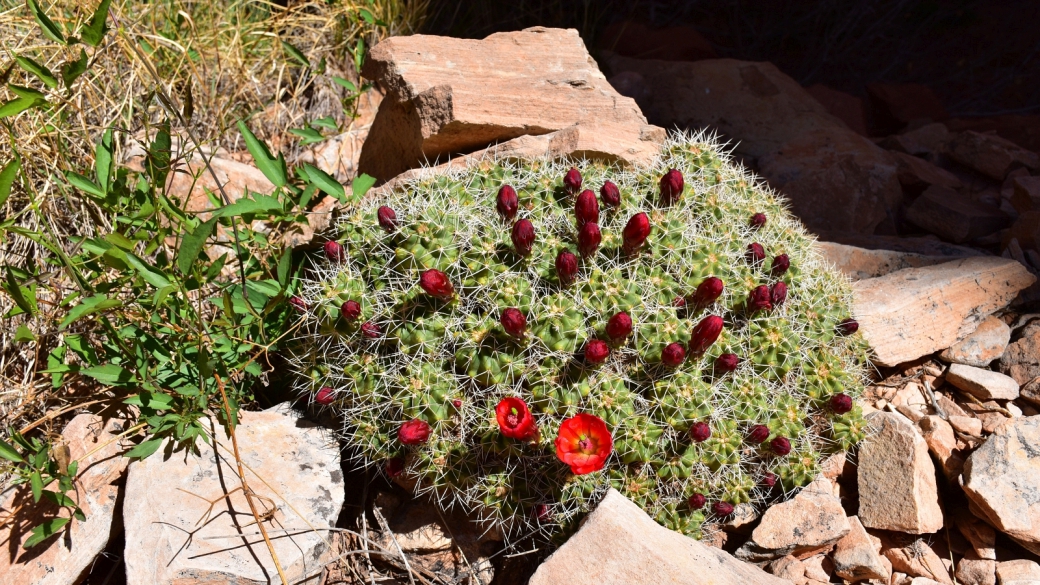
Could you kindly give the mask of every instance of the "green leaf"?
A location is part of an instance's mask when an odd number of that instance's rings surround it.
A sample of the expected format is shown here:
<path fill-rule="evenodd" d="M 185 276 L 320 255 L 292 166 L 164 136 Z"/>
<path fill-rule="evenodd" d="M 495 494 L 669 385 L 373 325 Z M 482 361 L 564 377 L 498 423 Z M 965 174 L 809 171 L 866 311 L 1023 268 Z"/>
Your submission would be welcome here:
<path fill-rule="evenodd" d="M 277 187 L 283 187 L 287 181 L 287 175 L 284 160 L 280 156 L 276 159 L 270 152 L 269 148 L 255 136 L 243 122 L 239 121 L 237 126 L 244 139 L 247 148 L 261 172 Z"/>
<path fill-rule="evenodd" d="M 103 238 L 106 242 L 110 243 L 126 251 L 132 251 L 136 245 L 129 238 L 118 232 L 111 232 Z"/>
<path fill-rule="evenodd" d="M 99 45 L 107 30 L 106 21 L 111 0 L 102 0 L 98 7 L 93 14 L 90 23 L 85 27 L 80 30 L 80 35 L 83 41 L 87 44 L 95 47 Z"/>
<path fill-rule="evenodd" d="M 276 198 L 268 196 L 257 195 L 252 199 L 241 199 L 230 205 L 222 208 L 213 214 L 215 216 L 226 217 L 254 213 L 282 211 L 283 207 L 281 203 Z"/>
<path fill-rule="evenodd" d="M 43 496 L 59 506 L 66 507 L 76 507 L 76 502 L 64 494 L 48 490 L 43 492 Z"/>
<path fill-rule="evenodd" d="M 35 470 L 30 476 L 30 485 L 34 501 L 38 503 L 42 497 L 43 485 L 42 477 L 39 470 Z"/>
<path fill-rule="evenodd" d="M 127 383 L 135 379 L 133 375 L 129 370 L 114 364 L 105 364 L 103 365 L 82 369 L 81 368 L 80 373 L 89 377 L 93 378 L 106 385 L 119 385 Z"/>
<path fill-rule="evenodd" d="M 144 459 L 153 454 L 163 444 L 163 439 L 157 437 L 142 442 L 125 454 L 125 457 L 130 458 Z"/>
<path fill-rule="evenodd" d="M 25 324 L 21 324 L 17 329 L 14 337 L 15 341 L 22 342 L 32 342 L 36 340 L 36 339 L 32 332 Z"/>
<path fill-rule="evenodd" d="M 104 134 L 95 151 L 95 174 L 97 183 L 106 195 L 110 189 L 110 184 L 113 156 L 114 156 L 113 129 L 110 127 Z"/>
<path fill-rule="evenodd" d="M 17 95 L 22 98 L 36 100 L 46 100 L 45 94 L 35 89 L 14 84 L 8 84 L 8 89 Z"/>
<path fill-rule="evenodd" d="M 283 48 L 288 54 L 305 68 L 309 68 L 310 64 L 306 56 L 298 49 L 289 42 L 282 40 L 281 44 Z"/>
<path fill-rule="evenodd" d="M 20 286 L 10 268 L 7 269 L 6 276 L 7 292 L 11 295 L 17 306 L 30 315 L 35 315 L 38 310 L 34 294 Z"/>
<path fill-rule="evenodd" d="M 64 85 L 67 89 L 71 87 L 72 83 L 87 70 L 88 62 L 88 57 L 85 50 L 81 49 L 79 58 L 75 60 L 69 60 L 63 63 L 61 71 L 62 78 Z"/>
<path fill-rule="evenodd" d="M 36 76 L 46 85 L 51 88 L 57 88 L 58 84 L 58 80 L 48 68 L 29 57 L 23 56 L 16 56 L 15 58 L 18 63 L 23 69 Z"/>
<path fill-rule="evenodd" d="M 377 180 L 376 178 L 366 174 L 362 174 L 354 179 L 351 186 L 352 187 L 353 199 L 355 202 L 360 201 L 369 190 L 373 187 Z"/>
<path fill-rule="evenodd" d="M 73 171 L 66 171 L 66 179 L 74 186 L 87 194 L 92 195 L 98 198 L 104 198 L 105 192 L 97 185 L 93 181 L 82 175 Z"/>
<path fill-rule="evenodd" d="M 277 267 L 277 275 L 279 283 L 283 289 L 287 286 L 291 267 L 291 262 L 292 250 L 287 248 L 280 258 Z"/>
<path fill-rule="evenodd" d="M 334 76 L 332 79 L 335 83 L 343 87 L 349 91 L 353 93 L 358 93 L 357 86 L 352 82 L 348 80 L 341 77 Z"/>
<path fill-rule="evenodd" d="M 42 11 L 35 0 L 26 0 L 26 4 L 36 21 L 40 26 L 44 36 L 58 43 L 65 43 L 65 39 L 57 25 Z"/>
<path fill-rule="evenodd" d="M 0 119 L 16 115 L 37 105 L 38 101 L 39 100 L 20 97 L 0 105 Z"/>
<path fill-rule="evenodd" d="M 103 294 L 98 294 L 83 300 L 80 304 L 72 308 L 60 325 L 59 329 L 65 329 L 68 325 L 85 316 L 122 305 L 122 301 L 115 299 L 111 299 Z"/>
<path fill-rule="evenodd" d="M 301 138 L 301 144 L 305 145 L 317 143 L 325 140 L 325 137 L 318 131 L 312 128 L 291 128 L 288 132 Z"/>
<path fill-rule="evenodd" d="M 323 191 L 341 202 L 345 202 L 345 190 L 343 186 L 330 175 L 320 169 L 309 164 L 304 164 L 303 169 L 310 181 Z"/>
<path fill-rule="evenodd" d="M 41 524 L 33 528 L 30 536 L 22 545 L 24 549 L 29 549 L 57 534 L 70 520 L 70 518 L 59 518 L 47 519 Z"/>
<path fill-rule="evenodd" d="M 12 187 L 20 169 L 20 158 L 15 158 L 7 163 L 0 171 L 0 206 L 3 206 L 9 197 Z"/>
<path fill-rule="evenodd" d="M 359 15 L 361 19 L 370 24 L 374 24 L 376 22 L 376 18 L 374 16 L 369 10 L 360 7 L 359 11 Z"/>
<path fill-rule="evenodd" d="M 219 218 L 215 216 L 196 227 L 194 231 L 184 236 L 177 258 L 177 266 L 183 275 L 187 275 L 191 273 L 192 266 L 205 246 L 205 242 L 213 232 Z"/>
<path fill-rule="evenodd" d="M 311 122 L 311 126 L 315 128 L 323 128 L 329 130 L 337 130 L 338 127 L 334 119 L 330 116 L 326 116 L 321 118 L 316 119 Z"/>
<path fill-rule="evenodd" d="M 126 261 L 139 272 L 146 282 L 157 288 L 161 288 L 172 285 L 169 279 L 159 270 L 149 265 L 135 255 L 127 252 L 126 257 Z"/>
<path fill-rule="evenodd" d="M 16 463 L 20 463 L 25 462 L 23 458 L 13 446 L 5 441 L 0 440 L 0 457 Z"/>
<path fill-rule="evenodd" d="M 166 394 L 146 392 L 142 392 L 141 394 L 132 396 L 124 400 L 124 404 L 149 408 L 156 410 L 169 410 L 172 406 L 174 400 L 172 396 Z"/>

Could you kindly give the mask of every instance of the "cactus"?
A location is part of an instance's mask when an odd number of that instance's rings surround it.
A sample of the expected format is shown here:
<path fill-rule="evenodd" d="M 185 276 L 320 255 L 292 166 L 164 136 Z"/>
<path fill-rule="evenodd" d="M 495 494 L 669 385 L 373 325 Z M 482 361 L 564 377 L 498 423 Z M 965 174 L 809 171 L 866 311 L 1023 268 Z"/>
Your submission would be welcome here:
<path fill-rule="evenodd" d="M 624 169 L 613 164 L 491 161 L 437 175 L 420 175 L 348 209 L 336 235 L 292 302 L 304 323 L 293 359 L 301 391 L 315 404 L 342 414 L 347 453 L 392 477 L 404 477 L 445 506 L 461 505 L 513 537 L 538 532 L 547 537 L 565 535 L 612 485 L 666 526 L 697 537 L 703 524 L 728 516 L 737 504 L 763 505 L 813 480 L 821 456 L 854 447 L 867 428 L 855 402 L 866 377 L 866 349 L 850 317 L 850 284 L 822 263 L 803 228 L 756 178 L 732 162 L 717 142 L 707 136 L 676 135 L 649 169 Z"/>

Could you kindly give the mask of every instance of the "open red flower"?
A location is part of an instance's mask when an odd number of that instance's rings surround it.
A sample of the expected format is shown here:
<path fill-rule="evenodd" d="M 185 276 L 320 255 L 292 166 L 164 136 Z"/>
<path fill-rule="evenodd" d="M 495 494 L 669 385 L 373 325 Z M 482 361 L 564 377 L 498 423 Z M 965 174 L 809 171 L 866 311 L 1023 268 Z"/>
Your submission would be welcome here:
<path fill-rule="evenodd" d="M 429 440 L 432 430 L 428 423 L 420 419 L 413 419 L 402 424 L 398 432 L 398 438 L 401 443 L 407 445 L 416 445 L 425 443 Z"/>
<path fill-rule="evenodd" d="M 612 437 L 604 421 L 598 417 L 590 414 L 582 413 L 563 421 L 555 442 L 557 458 L 571 467 L 572 474 L 581 475 L 594 472 L 603 468 L 607 459 L 613 450 L 613 442 Z"/>
<path fill-rule="evenodd" d="M 498 424 L 504 436 L 524 441 L 534 440 L 538 435 L 538 429 L 532 414 L 523 400 L 513 397 L 508 397 L 501 400 L 497 405 L 495 411 Z"/>

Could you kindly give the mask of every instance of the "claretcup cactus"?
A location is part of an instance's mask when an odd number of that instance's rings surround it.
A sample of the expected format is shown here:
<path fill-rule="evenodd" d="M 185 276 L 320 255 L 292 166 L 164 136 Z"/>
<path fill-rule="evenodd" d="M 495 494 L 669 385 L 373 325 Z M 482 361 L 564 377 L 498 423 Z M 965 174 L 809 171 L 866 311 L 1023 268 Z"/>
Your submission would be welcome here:
<path fill-rule="evenodd" d="M 565 534 L 611 485 L 667 526 L 695 536 L 704 522 L 732 514 L 736 504 L 762 504 L 812 480 L 823 455 L 854 446 L 866 428 L 856 402 L 865 376 L 865 347 L 850 316 L 850 286 L 819 259 L 805 230 L 751 174 L 731 163 L 718 144 L 703 136 L 671 138 L 653 167 L 634 170 L 601 163 L 495 162 L 410 179 L 347 210 L 336 235 L 292 302 L 305 326 L 293 358 L 302 390 L 314 404 L 343 414 L 346 454 L 435 496 L 445 506 L 462 505 L 510 535 Z"/>

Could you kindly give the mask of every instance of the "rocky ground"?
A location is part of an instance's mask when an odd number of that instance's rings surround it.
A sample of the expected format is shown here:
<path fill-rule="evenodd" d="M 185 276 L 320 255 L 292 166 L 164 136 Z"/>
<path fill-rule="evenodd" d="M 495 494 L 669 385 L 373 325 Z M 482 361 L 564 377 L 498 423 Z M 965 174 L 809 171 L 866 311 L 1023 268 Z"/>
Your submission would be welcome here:
<path fill-rule="evenodd" d="M 492 155 L 511 157 L 590 157 L 635 166 L 652 156 L 670 128 L 711 129 L 734 141 L 735 154 L 789 199 L 794 212 L 821 237 L 819 252 L 856 282 L 855 314 L 875 354 L 876 377 L 862 400 L 874 430 L 852 458 L 831 458 L 818 479 L 789 500 L 763 511 L 741 510 L 698 542 L 663 529 L 617 492 L 611 492 L 575 535 L 551 556 L 522 542 L 510 549 L 458 513 L 445 514 L 400 486 L 378 483 L 344 465 L 335 438 L 326 428 L 284 408 L 247 414 L 238 433 L 249 486 L 268 504 L 261 515 L 289 583 L 751 583 L 1040 584 L 1040 311 L 1040 304 L 1040 156 L 1036 144 L 1016 145 L 997 124 L 950 122 L 926 86 L 872 85 L 869 103 L 821 86 L 803 88 L 771 64 L 719 59 L 693 45 L 677 57 L 652 47 L 603 55 L 604 76 L 575 32 L 538 28 L 473 40 L 413 36 L 392 38 L 373 48 L 364 74 L 378 84 L 352 131 L 315 146 L 304 158 L 344 181 L 363 171 L 389 184 L 404 173 L 431 173 Z M 116 442 L 97 450 L 123 430 L 118 422 L 80 414 L 65 429 L 72 457 L 85 462 L 80 484 L 88 519 L 44 549 L 20 552 L 30 516 L 3 528 L 9 554 L 0 556 L 0 583 L 279 583 L 272 560 L 242 496 L 227 443 L 202 447 L 198 455 L 157 456 L 127 465 Z M 219 152 L 215 165 L 222 181 L 260 191 L 270 185 L 240 154 Z M 297 234 L 293 243 L 310 247 L 337 210 L 331 207 L 313 215 L 310 233 Z M 207 176 L 191 194 L 188 180 L 170 186 L 204 207 Z M 869 136 L 864 119 L 869 107 L 873 119 L 886 119 L 895 133 Z M 26 492 L 4 493 L 5 511 L 25 504 Z M 663 56 L 662 60 L 632 58 L 632 54 Z"/>

